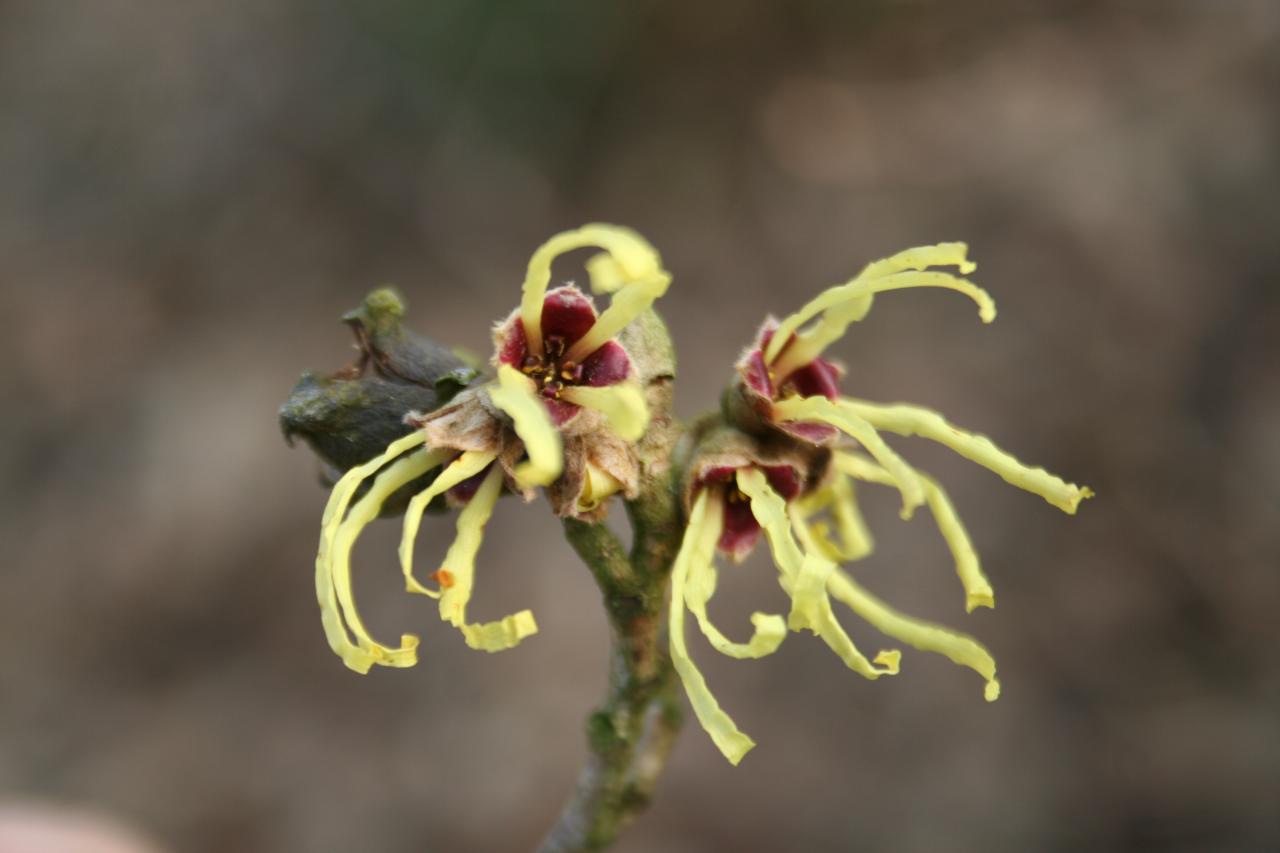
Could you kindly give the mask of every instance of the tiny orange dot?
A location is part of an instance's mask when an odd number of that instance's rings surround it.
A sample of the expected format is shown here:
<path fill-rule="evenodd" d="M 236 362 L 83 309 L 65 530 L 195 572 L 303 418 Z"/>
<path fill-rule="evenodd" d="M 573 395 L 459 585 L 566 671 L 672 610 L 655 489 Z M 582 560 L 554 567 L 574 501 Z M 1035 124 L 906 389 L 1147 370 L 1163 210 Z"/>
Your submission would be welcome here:
<path fill-rule="evenodd" d="M 446 569 L 441 568 L 432 575 L 433 579 L 438 583 L 441 588 L 447 589 L 453 586 L 454 582 L 454 575 Z"/>

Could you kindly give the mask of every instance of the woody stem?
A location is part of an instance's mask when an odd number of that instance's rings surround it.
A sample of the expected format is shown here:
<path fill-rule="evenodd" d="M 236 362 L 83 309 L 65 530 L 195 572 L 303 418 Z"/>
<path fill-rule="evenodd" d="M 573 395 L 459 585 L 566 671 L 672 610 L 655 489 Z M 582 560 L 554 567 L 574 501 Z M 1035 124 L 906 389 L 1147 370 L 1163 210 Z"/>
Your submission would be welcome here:
<path fill-rule="evenodd" d="M 574 853 L 604 849 L 647 807 L 683 720 L 677 680 L 666 646 L 663 615 L 671 564 L 678 549 L 682 530 L 681 513 L 669 460 L 678 430 L 668 421 L 651 430 L 640 448 L 644 467 L 641 495 L 626 505 L 635 537 L 629 554 L 606 525 L 569 519 L 564 522 L 568 541 L 591 570 L 602 593 L 610 625 L 611 639 L 609 679 L 605 699 L 587 720 L 588 755 L 572 795 L 540 849 L 542 853 Z"/>

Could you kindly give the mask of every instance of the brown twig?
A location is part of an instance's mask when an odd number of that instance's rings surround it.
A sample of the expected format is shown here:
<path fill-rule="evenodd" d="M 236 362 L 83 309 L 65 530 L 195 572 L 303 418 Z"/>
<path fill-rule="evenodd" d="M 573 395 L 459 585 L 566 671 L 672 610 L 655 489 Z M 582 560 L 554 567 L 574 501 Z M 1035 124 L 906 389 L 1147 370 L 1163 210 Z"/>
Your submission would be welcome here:
<path fill-rule="evenodd" d="M 574 853 L 604 849 L 648 805 L 683 719 L 675 674 L 666 648 L 663 610 L 672 562 L 678 549 L 682 528 L 681 510 L 670 460 L 679 428 L 666 416 L 656 419 L 639 450 L 645 467 L 643 492 L 626 506 L 635 537 L 629 554 L 605 524 L 565 520 L 567 540 L 591 570 L 602 592 L 611 628 L 611 658 L 606 699 L 587 719 L 588 756 L 571 797 L 540 849 L 542 853 Z M 655 411 L 669 412 L 669 386 L 656 389 Z"/>

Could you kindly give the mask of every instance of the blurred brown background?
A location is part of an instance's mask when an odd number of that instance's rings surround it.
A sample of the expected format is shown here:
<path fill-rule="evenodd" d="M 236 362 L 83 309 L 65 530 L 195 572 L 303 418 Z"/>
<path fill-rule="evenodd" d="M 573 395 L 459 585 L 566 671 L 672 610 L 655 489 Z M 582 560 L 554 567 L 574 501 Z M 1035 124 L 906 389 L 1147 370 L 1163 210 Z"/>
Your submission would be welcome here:
<path fill-rule="evenodd" d="M 949 559 L 926 515 L 903 525 L 892 494 L 874 494 L 870 511 L 880 544 L 860 576 L 892 602 L 976 633 L 1000 660 L 1004 697 L 987 706 L 979 679 L 939 658 L 908 653 L 900 678 L 865 683 L 807 634 L 760 663 L 723 660 L 699 640 L 694 649 L 722 703 L 761 744 L 735 771 L 690 724 L 650 811 L 619 851 L 1280 850 L 1280 286 L 1280 7 L 1272 2 L 985 2 L 564 3 L 229 0 L 183 4 L 28 0 L 0 5 L 0 275 L 6 331 L 0 339 L 0 542 L 0 800 L 81 804 L 128 820 L 175 851 L 523 851 L 550 825 L 583 756 L 582 718 L 603 691 L 606 632 L 595 589 L 543 505 L 502 504 L 482 554 L 477 616 L 532 606 L 543 633 L 504 655 L 475 654 L 420 601 L 403 595 L 393 561 L 396 524 L 382 523 L 359 547 L 360 597 L 381 636 L 420 630 L 426 654 L 419 669 L 354 676 L 326 648 L 313 600 L 312 561 L 323 499 L 313 458 L 281 443 L 274 412 L 301 370 L 346 364 L 350 340 L 336 319 L 375 284 L 397 283 L 419 330 L 486 353 L 488 324 L 514 307 L 527 254 L 550 233 L 594 219 L 632 224 L 659 245 L 677 280 L 662 305 L 682 353 L 679 410 L 690 417 L 709 405 L 765 311 L 786 312 L 872 259 L 911 245 L 965 238 L 1002 310 L 990 328 L 955 294 L 914 291 L 886 296 L 838 348 L 853 394 L 928 404 L 1100 494 L 1074 519 L 921 441 L 896 445 L 949 484 L 999 593 L 999 609 L 966 617 Z M 714 612 L 738 634 L 751 607 L 782 607 L 763 556 L 726 578 Z M 433 519 L 425 535 L 442 552 L 450 525 Z M 865 649 L 882 640 L 849 617 Z"/>

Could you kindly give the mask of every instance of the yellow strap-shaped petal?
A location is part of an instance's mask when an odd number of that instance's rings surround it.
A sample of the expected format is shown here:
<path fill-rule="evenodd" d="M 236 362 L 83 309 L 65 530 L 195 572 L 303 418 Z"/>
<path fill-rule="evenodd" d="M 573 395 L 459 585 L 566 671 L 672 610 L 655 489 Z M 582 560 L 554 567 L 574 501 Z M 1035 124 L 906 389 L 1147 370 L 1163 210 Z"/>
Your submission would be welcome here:
<path fill-rule="evenodd" d="M 475 494 L 459 514 L 456 524 L 456 536 L 444 559 L 442 569 L 437 575 L 441 582 L 440 613 L 443 620 L 459 628 L 469 646 L 479 650 L 494 652 L 510 648 L 538 630 L 531 611 L 524 610 L 489 623 L 466 623 L 466 611 L 474 586 L 476 556 L 483 540 L 483 532 L 502 490 L 504 476 L 501 467 L 494 465 Z"/>
<path fill-rule="evenodd" d="M 955 290 L 969 296 L 979 305 L 980 318 L 987 324 L 996 317 L 995 305 L 989 294 L 969 281 L 938 271 L 924 271 L 927 266 L 956 264 L 964 274 L 976 268 L 966 258 L 967 247 L 962 243 L 949 243 L 910 249 L 869 265 L 856 277 L 845 284 L 830 288 L 782 321 L 764 352 L 765 363 L 773 367 L 778 378 L 785 378 L 791 371 L 815 358 L 833 341 L 839 338 L 849 323 L 862 319 L 871 307 L 870 297 L 876 293 L 905 288 L 936 287 Z M 790 339 L 805 324 L 821 314 L 829 315 L 812 330 L 813 336 L 800 335 L 790 348 L 785 363 L 777 360 Z"/>
<path fill-rule="evenodd" d="M 946 493 L 936 481 L 924 474 L 919 473 L 926 492 L 926 499 L 937 526 L 953 557 L 957 574 L 966 593 L 966 611 L 971 612 L 978 607 L 995 607 L 994 592 L 988 579 L 982 570 L 979 557 L 960 519 Z M 838 471 L 861 480 L 893 486 L 893 480 L 887 472 L 869 459 L 848 452 L 838 452 L 833 458 Z"/>
<path fill-rule="evenodd" d="M 770 374 L 774 381 L 781 383 L 796 370 L 810 363 L 817 358 L 833 343 L 842 338 L 849 325 L 863 319 L 872 308 L 874 296 L 870 293 L 836 303 L 822 312 L 816 322 L 807 330 L 796 333 L 796 337 L 782 355 L 770 365 Z M 771 349 L 778 338 L 776 333 L 770 342 Z"/>
<path fill-rule="evenodd" d="M 973 669 L 988 681 L 983 694 L 987 701 L 994 701 L 1000 694 L 1000 685 L 996 677 L 996 664 L 989 652 L 974 639 L 941 626 L 901 614 L 874 596 L 843 571 L 837 569 L 827 578 L 827 587 L 833 596 L 851 608 L 854 612 L 886 635 L 920 650 L 942 654 L 958 664 Z"/>
<path fill-rule="evenodd" d="M 797 369 L 821 355 L 830 344 L 841 338 L 850 324 L 862 320 L 871 309 L 874 297 L 870 292 L 862 296 L 850 295 L 843 301 L 822 310 L 816 324 L 808 330 L 796 333 L 796 339 L 779 361 L 773 361 L 786 343 L 786 338 L 775 336 L 770 345 L 768 359 L 774 369 L 775 376 L 783 380 Z M 909 270 L 924 270 L 929 266 L 957 265 L 963 275 L 976 270 L 976 265 L 966 260 L 967 246 L 963 243 L 944 243 L 936 245 L 907 249 L 888 258 L 868 264 L 855 280 L 866 281 Z M 802 321 L 793 325 L 796 330 L 802 325 Z M 790 328 L 794 320 L 783 324 Z M 994 304 L 989 308 L 994 318 Z"/>
<path fill-rule="evenodd" d="M 853 561 L 868 556 L 874 549 L 873 537 L 857 502 L 857 496 L 852 480 L 838 477 L 833 485 L 834 497 L 832 508 L 832 514 L 843 545 L 841 556 L 844 561 Z"/>
<path fill-rule="evenodd" d="M 846 405 L 844 400 L 832 401 L 822 397 L 794 397 L 774 403 L 774 414 L 781 421 L 818 421 L 835 427 L 859 441 L 892 476 L 903 498 L 903 505 L 900 514 L 903 519 L 910 518 L 916 508 L 924 502 L 924 487 L 914 469 L 885 443 L 871 423 Z"/>
<path fill-rule="evenodd" d="M 414 548 L 422 517 L 429 503 L 435 498 L 467 479 L 481 472 L 497 458 L 494 452 L 470 451 L 459 455 L 440 473 L 430 486 L 417 494 L 411 499 L 405 513 L 399 550 L 399 557 L 407 591 L 438 598 L 441 594 L 421 584 L 413 575 Z"/>
<path fill-rule="evenodd" d="M 872 663 L 859 652 L 834 616 L 825 587 L 826 578 L 835 565 L 816 553 L 804 554 L 793 537 L 791 521 L 785 501 L 770 487 L 764 474 L 755 467 L 737 470 L 737 487 L 750 499 L 753 514 L 764 530 L 780 573 L 780 582 L 793 601 L 787 625 L 793 630 L 809 629 L 822 638 L 850 669 L 870 679 L 897 672 L 900 652 L 889 650 L 880 652 Z"/>
<path fill-rule="evenodd" d="M 838 474 L 823 487 L 798 499 L 794 505 L 798 512 L 792 511 L 793 523 L 803 523 L 814 538 L 821 553 L 836 562 L 851 562 L 868 556 L 874 550 L 874 539 L 857 502 L 857 495 L 851 478 Z M 830 538 L 828 526 L 822 522 L 813 522 L 810 518 L 824 511 L 830 511 L 840 538 L 838 542 Z"/>
<path fill-rule="evenodd" d="M 389 461 L 425 442 L 425 433 L 416 431 L 391 443 L 381 455 L 346 472 L 333 487 L 322 517 L 321 533 L 316 562 L 316 590 L 324 631 L 331 647 L 349 667 L 359 672 L 367 672 L 373 663 L 373 656 L 352 643 L 343 621 L 333 581 L 332 561 L 333 557 L 333 543 L 350 503 L 361 483 Z"/>
<path fill-rule="evenodd" d="M 590 258 L 585 265 L 590 276 L 592 291 L 598 293 L 613 293 L 632 281 L 663 272 L 661 258 L 655 247 L 636 231 L 618 226 L 597 225 L 587 227 L 607 229 L 609 233 L 596 232 L 599 237 L 595 242 L 607 251 Z"/>
<path fill-rule="evenodd" d="M 525 638 L 537 633 L 538 627 L 531 611 L 526 609 L 507 616 L 502 619 L 486 623 L 476 623 L 459 626 L 467 645 L 474 649 L 492 652 L 500 651 L 516 646 Z"/>
<path fill-rule="evenodd" d="M 427 438 L 423 431 L 416 430 L 390 443 L 382 454 L 347 471 L 334 485 L 322 516 L 322 548 L 326 541 L 331 542 L 337 526 L 341 522 L 352 499 L 360 484 L 389 461 L 414 448 L 424 444 Z"/>
<path fill-rule="evenodd" d="M 987 650 L 974 639 L 936 624 L 906 616 L 876 598 L 846 573 L 836 567 L 826 580 L 829 593 L 885 634 L 921 650 L 943 654 L 956 663 L 972 668 L 988 680 L 984 695 L 993 702 L 999 695 L 999 684 L 995 677 L 995 662 Z M 925 476 L 931 507 L 954 555 L 967 591 L 974 582 L 973 577 L 961 569 L 963 554 L 972 560 L 968 570 L 977 573 L 977 580 L 991 592 L 977 564 L 977 558 L 946 496 L 932 480 Z M 835 459 L 838 470 L 850 476 L 887 485 L 893 485 L 891 478 L 870 460 L 852 454 L 837 453 Z M 797 526 L 803 541 L 806 535 L 804 528 Z M 968 609 L 975 607 L 971 594 Z"/>
<path fill-rule="evenodd" d="M 697 496 L 680 549 L 673 564 L 671 597 L 669 607 L 669 643 L 672 662 L 681 679 L 696 716 L 717 747 L 731 764 L 737 765 L 746 753 L 755 746 L 755 741 L 738 729 L 731 717 L 722 709 L 710 691 L 703 676 L 689 654 L 685 641 L 685 612 L 686 590 L 690 566 L 700 542 L 706 535 L 708 502 L 720 499 L 713 498 L 711 490 L 705 489 Z"/>
<path fill-rule="evenodd" d="M 832 562 L 814 553 L 807 554 L 791 591 L 792 605 L 787 625 L 793 630 L 809 630 L 820 637 L 841 659 L 850 669 L 868 679 L 875 680 L 884 675 L 898 674 L 901 654 L 899 650 L 881 650 L 873 661 L 869 661 L 858 649 L 835 617 L 827 590 L 827 583 L 836 567 Z"/>
<path fill-rule="evenodd" d="M 769 485 L 763 472 L 755 468 L 740 468 L 736 473 L 736 482 L 739 490 L 749 498 L 752 514 L 764 530 L 776 566 L 780 572 L 780 578 L 785 590 L 789 593 L 803 563 L 804 555 L 792 536 L 786 503 Z"/>
<path fill-rule="evenodd" d="M 834 562 L 842 560 L 842 546 L 833 539 L 831 530 L 829 525 L 822 521 L 813 521 L 801 514 L 794 514 L 792 520 L 793 527 L 796 531 L 798 537 L 809 543 L 810 550 Z"/>
<path fill-rule="evenodd" d="M 786 622 L 780 615 L 755 612 L 750 616 L 754 629 L 751 639 L 744 643 L 730 641 L 711 621 L 707 611 L 708 602 L 714 594 L 717 581 L 717 572 L 715 564 L 715 552 L 723 524 L 723 504 L 712 499 L 708 504 L 706 517 L 689 564 L 685 597 L 688 608 L 695 616 L 703 633 L 715 649 L 725 655 L 740 659 L 764 657 L 776 651 L 786 635 Z"/>
<path fill-rule="evenodd" d="M 640 278 L 632 279 L 614 292 L 609 306 L 599 317 L 587 333 L 570 347 L 565 356 L 567 361 L 580 362 L 618 334 L 625 327 L 653 305 L 666 291 L 671 281 L 671 275 L 662 269 Z"/>
<path fill-rule="evenodd" d="M 375 663 L 388 666 L 405 667 L 415 664 L 418 637 L 407 634 L 402 636 L 399 648 L 391 648 L 375 641 L 361 620 L 353 595 L 350 559 L 354 543 L 363 528 L 377 516 L 385 500 L 398 489 L 421 476 L 439 464 L 440 454 L 430 450 L 421 450 L 397 459 L 378 475 L 366 493 L 341 520 L 331 534 L 326 529 L 317 559 L 317 591 L 321 596 L 322 618 L 329 622 L 328 609 L 334 602 L 321 588 L 325 575 L 336 599 L 337 611 L 355 639 L 355 650 L 341 641 L 334 647 L 349 668 L 364 673 Z M 331 646 L 335 637 L 330 633 Z"/>
<path fill-rule="evenodd" d="M 998 447 L 987 437 L 957 429 L 936 412 L 920 407 L 902 404 L 886 405 L 857 400 L 841 401 L 848 410 L 860 416 L 876 427 L 907 436 L 918 435 L 943 444 L 962 456 L 993 471 L 1012 485 L 1039 495 L 1051 504 L 1069 514 L 1074 514 L 1082 500 L 1093 495 L 1092 490 L 1067 482 L 1041 468 L 1029 467 Z"/>
<path fill-rule="evenodd" d="M 643 391 L 637 383 L 628 382 L 601 387 L 581 386 L 570 386 L 563 389 L 561 399 L 603 413 L 612 431 L 627 443 L 637 441 L 642 437 L 649 423 L 649 412 Z"/>
<path fill-rule="evenodd" d="M 563 452 L 560 437 L 531 380 L 512 366 L 503 364 L 499 368 L 498 387 L 486 386 L 493 404 L 513 418 L 516 433 L 524 443 L 528 460 L 515 468 L 514 476 L 520 488 L 533 488 L 550 484 L 559 476 L 563 469 Z"/>
<path fill-rule="evenodd" d="M 869 263 L 859 274 L 859 278 L 869 279 L 909 270 L 923 270 L 933 266 L 957 266 L 961 274 L 968 275 L 976 270 L 976 265 L 967 259 L 968 246 L 963 242 L 948 242 L 932 245 L 909 248 L 886 258 Z"/>
<path fill-rule="evenodd" d="M 589 266 L 594 286 L 597 275 L 610 279 L 616 290 L 625 282 L 652 277 L 661 269 L 660 259 L 651 245 L 631 229 L 606 224 L 594 223 L 555 235 L 536 250 L 530 260 L 522 290 L 521 315 L 530 352 L 540 356 L 543 351 L 541 320 L 544 299 L 551 275 L 551 264 L 558 255 L 584 247 L 597 246 L 605 249 L 613 261 L 612 267 L 598 273 Z"/>

